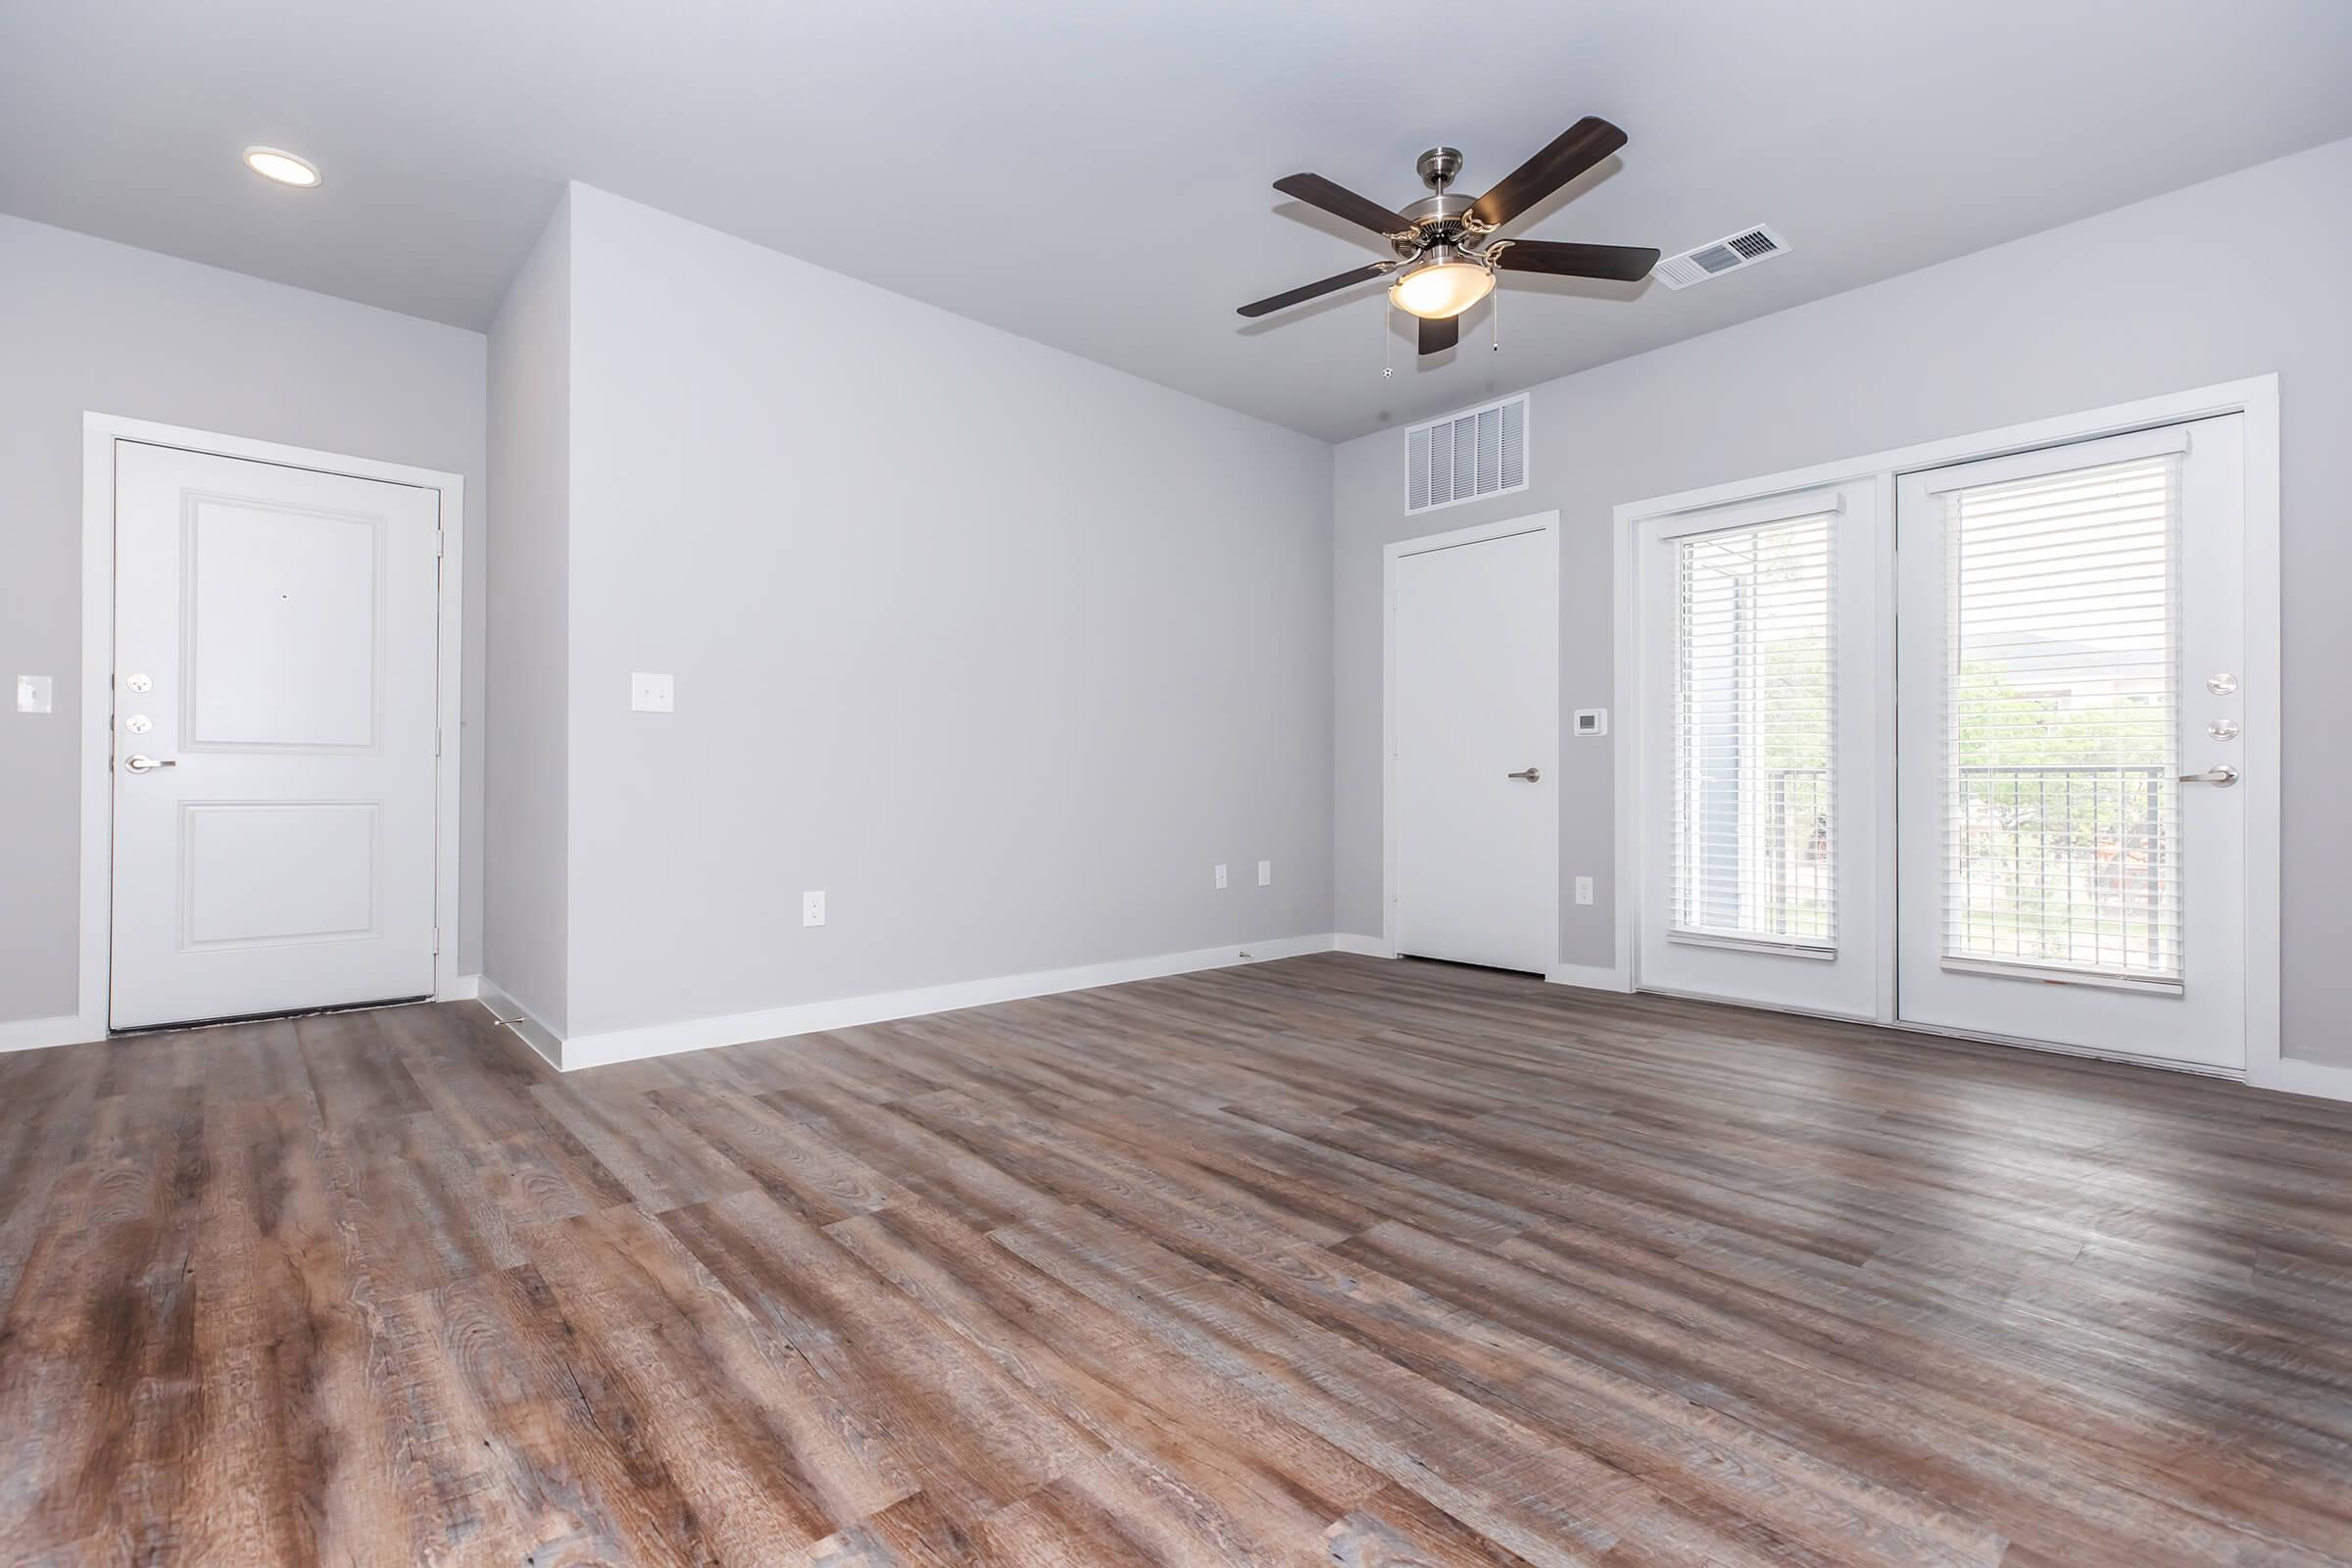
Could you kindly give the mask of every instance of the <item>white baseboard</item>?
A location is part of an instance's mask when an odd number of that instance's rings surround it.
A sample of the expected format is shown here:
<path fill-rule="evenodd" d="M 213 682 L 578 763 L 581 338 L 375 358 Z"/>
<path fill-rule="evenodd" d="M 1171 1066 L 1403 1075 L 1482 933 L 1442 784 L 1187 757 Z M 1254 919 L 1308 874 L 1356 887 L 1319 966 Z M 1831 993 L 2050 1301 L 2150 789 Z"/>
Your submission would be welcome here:
<path fill-rule="evenodd" d="M 541 1056 L 560 1069 L 564 1066 L 562 1040 L 523 1005 L 487 978 L 476 976 L 476 998 L 495 1019 L 507 1025 Z"/>
<path fill-rule="evenodd" d="M 1382 938 L 1341 932 L 1332 938 L 1334 951 L 1372 957 L 1391 958 L 1397 956 L 1396 949 Z"/>
<path fill-rule="evenodd" d="M 2352 1066 L 2342 1066 L 2282 1057 L 2277 1063 L 2275 1079 L 2264 1086 L 2283 1092 L 2352 1102 Z"/>
<path fill-rule="evenodd" d="M 448 1002 L 477 999 L 480 993 L 481 976 L 477 974 L 460 974 L 454 978 L 450 985 L 437 991 L 434 998 L 435 1002 Z"/>
<path fill-rule="evenodd" d="M 1611 967 L 1590 965 L 1560 964 L 1550 968 L 1544 976 L 1549 983 L 1628 994 L 1632 989 L 1626 978 Z"/>
<path fill-rule="evenodd" d="M 1327 933 L 1254 942 L 1119 961 L 1020 974 L 671 1023 L 575 1036 L 561 1041 L 555 1054 L 540 1046 L 541 1052 L 566 1071 L 684 1052 L 824 1031 L 1042 996 L 1332 951 L 1339 939 Z M 498 994 L 486 979 L 481 986 L 485 1002 Z M 503 1019 L 522 1010 L 510 1005 L 499 1010 Z"/>
<path fill-rule="evenodd" d="M 81 1042 L 103 1036 L 103 1029 L 96 1036 L 88 1032 L 78 1014 L 7 1021 L 0 1021 L 0 1053 L 39 1049 Z"/>

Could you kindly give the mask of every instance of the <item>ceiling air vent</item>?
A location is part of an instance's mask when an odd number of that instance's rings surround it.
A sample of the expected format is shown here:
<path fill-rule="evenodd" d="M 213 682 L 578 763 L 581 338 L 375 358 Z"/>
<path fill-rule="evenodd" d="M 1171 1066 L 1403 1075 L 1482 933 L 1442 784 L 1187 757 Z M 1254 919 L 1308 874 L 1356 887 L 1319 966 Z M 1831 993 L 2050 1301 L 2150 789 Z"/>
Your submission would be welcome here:
<path fill-rule="evenodd" d="M 1749 266 L 1783 253 L 1788 247 L 1786 241 L 1769 226 L 1756 225 L 1661 262 L 1650 274 L 1671 288 L 1678 290 Z"/>
<path fill-rule="evenodd" d="M 1407 429 L 1406 502 L 1410 514 L 1526 488 L 1527 395 L 1523 395 Z"/>

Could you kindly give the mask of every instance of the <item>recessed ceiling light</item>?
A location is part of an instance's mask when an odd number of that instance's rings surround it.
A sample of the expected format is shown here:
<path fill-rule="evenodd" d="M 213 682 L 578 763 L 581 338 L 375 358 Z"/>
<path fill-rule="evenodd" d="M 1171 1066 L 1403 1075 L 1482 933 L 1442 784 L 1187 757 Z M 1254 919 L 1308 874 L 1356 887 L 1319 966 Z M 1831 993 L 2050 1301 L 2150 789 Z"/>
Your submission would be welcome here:
<path fill-rule="evenodd" d="M 282 150 L 261 146 L 252 146 L 244 150 L 243 161 L 254 172 L 278 183 L 302 188 L 315 187 L 321 183 L 321 176 L 316 166 L 296 155 Z"/>

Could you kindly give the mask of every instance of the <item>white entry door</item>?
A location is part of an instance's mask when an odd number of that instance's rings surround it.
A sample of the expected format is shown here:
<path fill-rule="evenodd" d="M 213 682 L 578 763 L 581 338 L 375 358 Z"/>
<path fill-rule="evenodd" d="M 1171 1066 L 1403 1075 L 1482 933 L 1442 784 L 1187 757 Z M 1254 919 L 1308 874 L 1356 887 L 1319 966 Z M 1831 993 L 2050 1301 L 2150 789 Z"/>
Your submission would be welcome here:
<path fill-rule="evenodd" d="M 1541 526 L 1464 543 L 1425 541 L 1393 550 L 1390 641 L 1393 861 L 1390 882 L 1394 938 L 1400 954 L 1544 973 L 1557 961 L 1558 576 L 1555 534 Z"/>
<path fill-rule="evenodd" d="M 1903 476 L 1898 503 L 1900 627 L 1900 1018 L 1918 1025 L 2218 1068 L 2245 1065 L 2244 792 L 2236 787 L 2244 662 L 2241 415 Z"/>
<path fill-rule="evenodd" d="M 438 492 L 121 440 L 117 455 L 111 1026 L 127 1028 L 415 997 L 433 991 Z"/>
<path fill-rule="evenodd" d="M 1858 482 L 1645 519 L 1637 543 L 1640 640 L 1637 823 L 1640 874 L 1639 982 L 1643 988 L 1854 1017 L 1875 1016 L 1882 982 L 1879 854 L 1887 733 L 1881 717 L 1880 676 L 1890 638 L 1882 627 L 1886 534 L 1875 482 Z"/>

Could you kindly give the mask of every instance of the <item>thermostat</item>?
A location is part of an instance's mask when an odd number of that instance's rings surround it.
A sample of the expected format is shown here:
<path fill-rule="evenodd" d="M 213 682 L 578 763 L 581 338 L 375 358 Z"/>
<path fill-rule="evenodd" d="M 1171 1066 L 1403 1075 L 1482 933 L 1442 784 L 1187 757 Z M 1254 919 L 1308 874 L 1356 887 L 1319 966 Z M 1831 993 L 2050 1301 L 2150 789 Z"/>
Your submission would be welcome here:
<path fill-rule="evenodd" d="M 1574 717 L 1573 734 L 1579 737 L 1605 736 L 1608 732 L 1608 716 L 1606 709 L 1575 710 Z"/>

